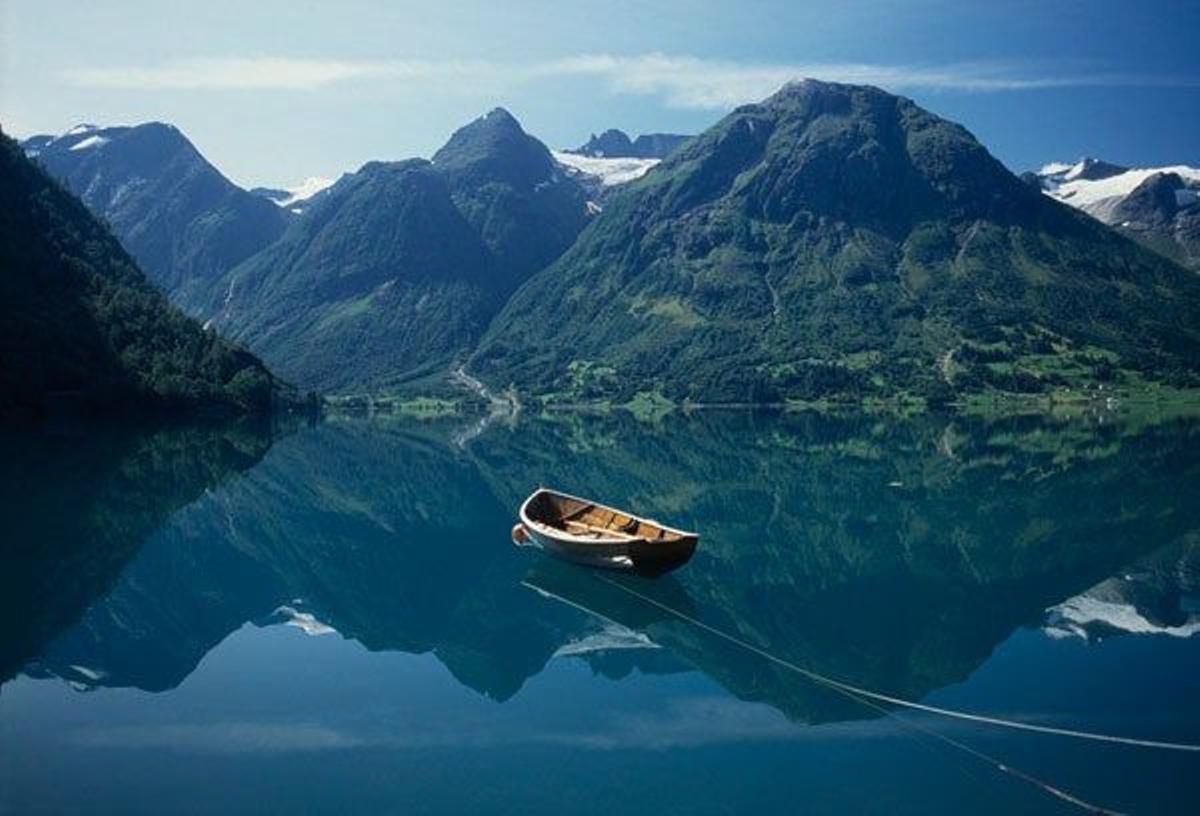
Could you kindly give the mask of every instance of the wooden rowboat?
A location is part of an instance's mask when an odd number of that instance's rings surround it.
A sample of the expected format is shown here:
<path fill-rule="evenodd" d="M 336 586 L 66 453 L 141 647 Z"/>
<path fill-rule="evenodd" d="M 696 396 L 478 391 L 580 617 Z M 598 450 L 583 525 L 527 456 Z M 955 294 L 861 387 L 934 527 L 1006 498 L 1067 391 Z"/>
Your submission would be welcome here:
<path fill-rule="evenodd" d="M 513 528 L 514 543 L 522 544 L 531 543 L 568 560 L 585 565 L 657 575 L 675 569 L 690 559 L 698 543 L 698 535 L 669 527 L 658 522 L 585 499 L 540 487 L 524 501 L 519 512 L 521 522 Z"/>

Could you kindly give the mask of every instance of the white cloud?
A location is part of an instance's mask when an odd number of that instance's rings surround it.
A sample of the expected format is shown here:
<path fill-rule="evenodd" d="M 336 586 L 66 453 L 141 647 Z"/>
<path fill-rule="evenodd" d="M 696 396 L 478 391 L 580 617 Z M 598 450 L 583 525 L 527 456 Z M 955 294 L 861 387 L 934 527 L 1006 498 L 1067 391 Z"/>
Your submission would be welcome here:
<path fill-rule="evenodd" d="M 1079 80 L 1066 78 L 1022 77 L 1010 74 L 1003 66 L 961 65 L 935 68 L 857 63 L 796 63 L 792 64 L 744 63 L 654 54 L 629 57 L 606 55 L 586 55 L 562 60 L 547 67 L 547 72 L 596 76 L 606 81 L 613 92 L 658 96 L 671 106 L 686 108 L 723 108 L 763 98 L 789 81 L 810 78 L 849 83 L 878 85 L 891 90 L 925 89 L 981 92 L 1023 90 L 1081 84 Z"/>
<path fill-rule="evenodd" d="M 765 97 L 790 80 L 809 77 L 833 81 L 879 85 L 892 91 L 923 90 L 994 92 L 1077 86 L 1136 85 L 1196 85 L 1198 81 L 1167 78 L 1090 75 L 1057 76 L 1031 75 L 1007 64 L 962 64 L 938 66 L 891 65 L 864 63 L 757 63 L 654 53 L 637 55 L 587 54 L 531 63 L 510 63 L 481 60 L 338 60 L 268 57 L 229 57 L 177 60 L 146 66 L 88 67 L 69 70 L 62 76 L 71 85 L 95 88 L 154 90 L 316 90 L 340 83 L 375 80 L 450 80 L 469 85 L 510 85 L 557 78 L 588 77 L 601 81 L 610 93 L 653 96 L 676 108 L 721 109 Z"/>
<path fill-rule="evenodd" d="M 175 60 L 152 66 L 97 67 L 74 69 L 64 72 L 64 79 L 70 84 L 83 87 L 118 89 L 159 90 L 316 90 L 336 83 L 373 78 L 410 79 L 457 75 L 471 76 L 483 70 L 479 63 L 450 61 L 433 62 L 417 60 L 401 61 L 370 61 L 322 60 L 268 57 L 212 58 Z"/>

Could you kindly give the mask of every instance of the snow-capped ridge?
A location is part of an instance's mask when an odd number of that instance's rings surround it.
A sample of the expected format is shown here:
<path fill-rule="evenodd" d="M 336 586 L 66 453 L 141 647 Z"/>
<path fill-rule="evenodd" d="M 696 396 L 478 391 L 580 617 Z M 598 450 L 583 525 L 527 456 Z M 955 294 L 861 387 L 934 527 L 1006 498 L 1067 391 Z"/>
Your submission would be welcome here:
<path fill-rule="evenodd" d="M 1200 632 L 1200 617 L 1193 616 L 1184 624 L 1177 626 L 1166 626 L 1155 624 L 1142 614 L 1131 604 L 1101 599 L 1085 593 L 1047 610 L 1048 618 L 1043 630 L 1050 636 L 1056 638 L 1078 637 L 1087 640 L 1091 639 L 1093 631 L 1098 628 L 1132 634 L 1156 634 L 1182 638 L 1190 637 Z"/>
<path fill-rule="evenodd" d="M 84 136 L 108 129 L 107 127 L 103 128 L 93 123 L 81 123 L 76 125 L 64 132 L 55 136 L 48 141 L 47 145 L 66 140 L 71 140 L 77 137 Z M 89 141 L 86 138 L 81 141 Z"/>
<path fill-rule="evenodd" d="M 1062 181 L 1069 181 L 1084 180 L 1097 181 L 1124 173 L 1130 169 L 1126 167 L 1090 157 L 1084 157 L 1068 169 L 1062 176 Z"/>
<path fill-rule="evenodd" d="M 1104 219 L 1103 212 L 1117 200 L 1129 195 L 1145 180 L 1158 173 L 1177 173 L 1189 187 L 1200 187 L 1200 168 L 1183 165 L 1155 167 L 1125 168 L 1088 158 L 1071 165 L 1059 162 L 1049 163 L 1037 172 L 1040 185 L 1048 195 Z M 1097 178 L 1097 169 L 1102 170 Z"/>
<path fill-rule="evenodd" d="M 97 125 L 90 123 L 79 123 L 62 134 L 62 137 L 80 135 L 101 129 Z"/>

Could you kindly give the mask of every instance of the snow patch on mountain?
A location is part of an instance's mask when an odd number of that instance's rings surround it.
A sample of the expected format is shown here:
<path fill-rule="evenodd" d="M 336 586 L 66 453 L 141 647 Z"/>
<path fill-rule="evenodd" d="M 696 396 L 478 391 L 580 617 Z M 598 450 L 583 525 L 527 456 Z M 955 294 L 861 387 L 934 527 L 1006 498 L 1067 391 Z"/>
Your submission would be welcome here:
<path fill-rule="evenodd" d="M 1143 168 L 1116 168 L 1121 171 L 1102 178 L 1086 178 L 1087 169 L 1096 164 L 1094 160 L 1084 159 L 1071 165 L 1059 162 L 1053 162 L 1044 166 L 1037 174 L 1042 190 L 1054 198 L 1101 218 L 1117 202 L 1131 193 L 1143 182 L 1155 173 L 1177 173 L 1187 184 L 1200 186 L 1200 168 L 1183 165 Z"/>
<path fill-rule="evenodd" d="M 290 196 L 278 202 L 279 206 L 290 209 L 300 202 L 305 201 L 333 185 L 337 179 L 321 177 L 309 177 L 297 186 L 283 188 Z"/>
<path fill-rule="evenodd" d="M 282 618 L 285 625 L 298 628 L 309 636 L 319 636 L 336 633 L 335 629 L 319 620 L 311 613 L 301 611 L 291 606 L 285 605 L 277 608 L 273 614 L 278 617 Z"/>
<path fill-rule="evenodd" d="M 111 139 L 97 135 L 92 135 L 70 146 L 67 150 L 74 151 L 79 151 L 88 149 L 98 147 L 109 142 Z"/>
<path fill-rule="evenodd" d="M 1046 623 L 1042 630 L 1049 636 L 1057 639 L 1075 637 L 1089 640 L 1098 629 L 1133 634 L 1157 634 L 1183 638 L 1190 637 L 1200 632 L 1200 616 L 1192 615 L 1186 623 L 1178 626 L 1166 626 L 1155 624 L 1129 603 L 1101 598 L 1085 593 L 1048 609 Z"/>
<path fill-rule="evenodd" d="M 661 647 L 644 634 L 627 628 L 618 624 L 609 622 L 605 624 L 602 630 L 563 645 L 554 653 L 554 657 L 575 656 L 596 652 L 631 649 L 656 649 Z"/>
<path fill-rule="evenodd" d="M 103 679 L 107 674 L 102 670 L 94 669 L 80 665 L 73 665 L 68 666 L 68 669 L 82 676 L 93 683 Z"/>
<path fill-rule="evenodd" d="M 659 163 L 660 159 L 624 158 L 607 158 L 586 156 L 562 151 L 552 151 L 553 158 L 568 170 L 598 178 L 602 186 L 607 187 L 623 184 L 638 179 Z"/>
<path fill-rule="evenodd" d="M 1072 164 L 1061 162 L 1050 162 L 1042 167 L 1037 173 L 1038 176 L 1048 176 L 1061 175 L 1066 173 L 1072 168 Z"/>
<path fill-rule="evenodd" d="M 1127 196 L 1149 177 L 1157 173 L 1175 173 L 1185 180 L 1200 183 L 1200 169 L 1184 165 L 1156 168 L 1142 168 L 1129 170 L 1124 173 L 1107 178 L 1096 180 L 1078 179 L 1066 181 L 1050 192 L 1054 197 L 1081 208 L 1098 203 L 1106 199 Z"/>
<path fill-rule="evenodd" d="M 85 134 L 99 129 L 98 125 L 87 123 L 82 123 L 73 127 L 64 133 L 61 138 L 65 137 Z"/>

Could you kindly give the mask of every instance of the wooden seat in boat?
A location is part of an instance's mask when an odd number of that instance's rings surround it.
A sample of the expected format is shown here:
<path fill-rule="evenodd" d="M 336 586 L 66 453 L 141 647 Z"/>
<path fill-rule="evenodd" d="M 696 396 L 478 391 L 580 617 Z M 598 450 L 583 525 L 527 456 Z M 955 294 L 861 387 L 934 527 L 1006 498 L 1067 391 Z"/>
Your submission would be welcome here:
<path fill-rule="evenodd" d="M 584 499 L 544 488 L 535 491 L 520 508 L 521 528 L 538 544 L 569 559 L 598 566 L 631 567 L 657 573 L 679 566 L 690 558 L 698 542 L 697 534 L 668 527 L 660 523 Z M 514 529 L 514 537 L 521 530 Z"/>

